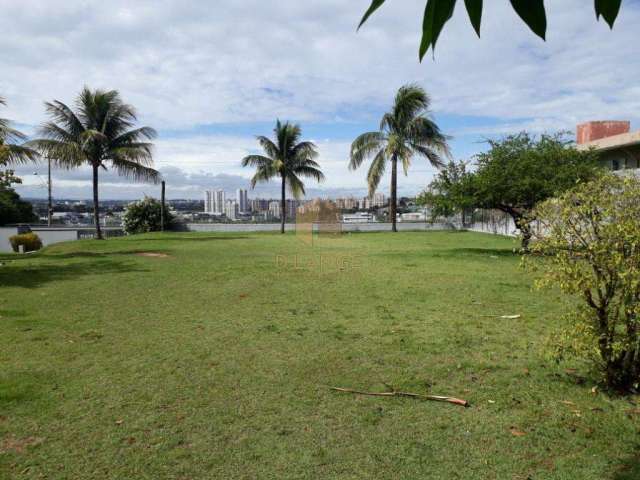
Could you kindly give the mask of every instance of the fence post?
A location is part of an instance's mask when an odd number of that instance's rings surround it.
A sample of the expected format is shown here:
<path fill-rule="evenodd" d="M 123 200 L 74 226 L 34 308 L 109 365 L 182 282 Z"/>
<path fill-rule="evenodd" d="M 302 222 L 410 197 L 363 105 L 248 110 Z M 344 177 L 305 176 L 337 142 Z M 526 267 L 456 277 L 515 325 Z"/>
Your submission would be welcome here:
<path fill-rule="evenodd" d="M 164 179 L 161 183 L 161 232 L 164 232 L 165 216 L 165 183 Z"/>

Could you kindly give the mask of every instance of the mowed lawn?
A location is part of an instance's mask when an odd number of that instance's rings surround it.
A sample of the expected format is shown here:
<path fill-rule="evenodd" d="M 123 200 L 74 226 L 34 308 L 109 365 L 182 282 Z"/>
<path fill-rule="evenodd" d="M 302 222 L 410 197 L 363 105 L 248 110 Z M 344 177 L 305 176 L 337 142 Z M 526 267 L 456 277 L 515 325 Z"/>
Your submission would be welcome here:
<path fill-rule="evenodd" d="M 512 254 L 513 240 L 475 233 L 364 233 L 319 239 L 312 248 L 293 234 L 158 234 L 97 242 L 86 241 L 57 245 L 31 256 L 0 256 L 0 443 L 0 479 L 332 479 L 639 479 L 640 411 L 632 398 L 617 398 L 593 391 L 594 381 L 581 364 L 554 364 L 547 355 L 546 342 L 563 323 L 562 316 L 571 304 L 556 291 L 532 291 L 532 276 L 519 268 L 520 259 Z M 449 395 L 469 400 L 471 408 L 404 398 L 366 397 L 330 391 L 330 385 L 382 392 L 387 384 L 404 391 Z"/>

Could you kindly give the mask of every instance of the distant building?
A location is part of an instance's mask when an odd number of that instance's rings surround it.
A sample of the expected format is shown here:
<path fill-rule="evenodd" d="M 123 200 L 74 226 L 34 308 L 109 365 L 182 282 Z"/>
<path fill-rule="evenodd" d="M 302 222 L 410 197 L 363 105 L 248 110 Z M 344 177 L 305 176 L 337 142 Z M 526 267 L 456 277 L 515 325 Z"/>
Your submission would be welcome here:
<path fill-rule="evenodd" d="M 346 224 L 374 223 L 375 222 L 375 218 L 373 214 L 368 212 L 357 212 L 353 214 L 342 214 L 342 222 Z"/>
<path fill-rule="evenodd" d="M 269 200 L 263 199 L 258 199 L 260 198 L 256 199 L 249 200 L 249 205 L 252 212 L 257 213 L 264 212 L 268 211 L 269 207 Z"/>
<path fill-rule="evenodd" d="M 217 215 L 223 215 L 225 212 L 226 195 L 224 190 L 212 190 L 208 191 L 205 191 L 204 198 L 204 212 L 208 214 Z"/>
<path fill-rule="evenodd" d="M 227 218 L 231 220 L 235 220 L 238 218 L 239 208 L 238 204 L 236 201 L 232 200 L 227 200 L 225 203 L 224 213 Z"/>
<path fill-rule="evenodd" d="M 607 168 L 614 171 L 629 171 L 640 176 L 640 131 L 630 132 L 630 121 L 592 121 L 577 126 L 577 150 L 587 150 L 593 148 L 600 154 L 600 161 Z"/>
<path fill-rule="evenodd" d="M 386 201 L 385 196 L 383 193 L 375 193 L 372 200 L 372 207 L 377 208 L 385 206 Z"/>
<path fill-rule="evenodd" d="M 280 215 L 281 209 L 280 202 L 278 201 L 270 201 L 268 207 L 268 211 L 271 217 L 276 218 L 281 218 L 281 213 Z"/>
<path fill-rule="evenodd" d="M 236 201 L 238 205 L 239 211 L 241 213 L 246 213 L 250 211 L 249 203 L 248 198 L 248 193 L 246 189 L 237 189 L 236 194 Z"/>
<path fill-rule="evenodd" d="M 402 222 L 423 222 L 427 221 L 427 211 L 425 210 L 420 212 L 413 212 L 403 213 L 399 215 L 398 220 Z"/>

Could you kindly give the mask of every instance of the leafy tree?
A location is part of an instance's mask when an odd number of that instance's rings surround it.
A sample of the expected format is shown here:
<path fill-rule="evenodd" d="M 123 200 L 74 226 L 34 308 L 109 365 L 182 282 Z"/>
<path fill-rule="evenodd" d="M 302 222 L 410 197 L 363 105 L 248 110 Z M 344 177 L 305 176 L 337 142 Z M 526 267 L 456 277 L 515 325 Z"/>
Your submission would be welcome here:
<path fill-rule="evenodd" d="M 131 234 L 135 234 L 153 232 L 162 230 L 162 203 L 154 198 L 148 197 L 143 198 L 145 199 L 129 204 L 126 209 L 123 218 L 123 227 L 126 233 Z M 169 227 L 174 219 L 170 212 L 169 213 L 165 207 L 164 224 L 165 230 Z"/>
<path fill-rule="evenodd" d="M 39 133 L 43 138 L 30 143 L 44 154 L 48 155 L 58 166 L 69 169 L 87 165 L 92 169 L 94 216 L 97 239 L 103 239 L 100 225 L 98 185 L 100 168 L 107 170 L 107 164 L 119 174 L 136 180 L 157 182 L 160 174 L 152 168 L 152 143 L 148 142 L 157 135 L 154 129 L 147 127 L 134 128 L 137 118 L 133 106 L 124 103 L 117 91 L 89 90 L 86 86 L 76 99 L 76 112 L 58 100 L 45 104 L 51 121 L 44 124 Z"/>
<path fill-rule="evenodd" d="M 0 170 L 0 225 L 19 223 L 29 223 L 36 220 L 32 206 L 29 202 L 23 201 L 11 186 L 13 184 L 21 183 L 21 180 L 14 176 L 13 170 Z"/>
<path fill-rule="evenodd" d="M 466 162 L 458 162 L 450 161 L 447 165 L 440 170 L 434 180 L 429 184 L 428 188 L 417 197 L 417 204 L 430 207 L 432 219 L 440 217 L 451 217 L 461 212 L 465 209 L 473 206 L 469 198 L 464 196 L 459 188 L 468 174 Z"/>
<path fill-rule="evenodd" d="M 443 164 L 441 155 L 449 155 L 448 137 L 442 134 L 438 126 L 429 116 L 430 99 L 425 90 L 414 84 L 401 87 L 397 93 L 392 111 L 383 116 L 379 131 L 362 134 L 352 143 L 349 168 L 354 170 L 360 167 L 364 160 L 373 157 L 367 176 L 369 195 L 373 196 L 387 167 L 387 163 L 391 163 L 391 185 L 390 214 L 392 225 L 392 231 L 396 232 L 397 190 L 397 166 L 400 161 L 406 176 L 413 156 L 425 157 L 433 166 L 440 168 Z"/>
<path fill-rule="evenodd" d="M 21 143 L 26 139 L 25 135 L 16 129 L 12 128 L 11 121 L 6 119 L 0 118 L 0 166 L 17 164 L 22 163 L 26 163 L 30 161 L 36 161 L 38 157 L 37 152 Z M 5 100 L 0 96 L 0 105 L 6 105 Z M 18 145 L 16 142 L 22 142 Z"/>
<path fill-rule="evenodd" d="M 543 275 L 538 285 L 553 285 L 582 300 L 580 308 L 571 315 L 572 327 L 561 337 L 559 353 L 585 355 L 593 359 L 609 386 L 623 391 L 639 390 L 640 380 L 640 179 L 609 174 L 589 183 L 584 183 L 556 199 L 547 200 L 536 208 L 535 215 L 542 226 L 532 245 L 532 251 L 545 257 L 544 261 L 527 260 L 542 270 Z"/>
<path fill-rule="evenodd" d="M 305 187 L 300 177 L 312 178 L 319 182 L 324 181 L 324 175 L 321 171 L 319 165 L 315 160 L 318 156 L 317 148 L 314 143 L 306 141 L 300 141 L 301 135 L 301 126 L 287 122 L 283 124 L 278 120 L 274 132 L 275 142 L 264 136 L 257 136 L 258 142 L 264 151 L 266 155 L 248 155 L 242 161 L 242 167 L 252 166 L 257 169 L 251 181 L 252 189 L 260 182 L 266 182 L 278 176 L 281 180 L 281 233 L 285 233 L 286 209 L 286 192 L 287 186 L 296 199 L 305 194 Z"/>
<path fill-rule="evenodd" d="M 524 132 L 516 135 L 511 135 L 499 140 L 488 140 L 489 150 L 476 156 L 476 170 L 461 176 L 458 182 L 447 184 L 441 184 L 441 193 L 460 208 L 470 207 L 500 210 L 510 215 L 521 234 L 523 252 L 527 250 L 532 235 L 531 225 L 536 219 L 533 209 L 537 204 L 572 188 L 579 182 L 589 181 L 599 175 L 602 170 L 597 161 L 597 154 L 592 151 L 578 151 L 564 138 L 564 134 L 542 135 L 539 139 Z"/>
<path fill-rule="evenodd" d="M 427 0 L 424 14 L 422 31 L 423 31 L 419 54 L 421 61 L 430 48 L 434 49 L 437 41 L 444 26 L 453 16 L 457 0 Z M 510 0 L 512 7 L 524 22 L 530 27 L 533 32 L 544 40 L 546 39 L 547 21 L 544 0 Z M 603 17 L 612 29 L 620 9 L 622 0 L 594 0 L 596 19 Z M 464 0 L 465 5 L 470 21 L 478 36 L 480 36 L 483 7 L 483 0 Z M 372 0 L 371 5 L 365 13 L 358 28 L 362 26 L 373 13 L 384 4 L 386 0 Z"/>

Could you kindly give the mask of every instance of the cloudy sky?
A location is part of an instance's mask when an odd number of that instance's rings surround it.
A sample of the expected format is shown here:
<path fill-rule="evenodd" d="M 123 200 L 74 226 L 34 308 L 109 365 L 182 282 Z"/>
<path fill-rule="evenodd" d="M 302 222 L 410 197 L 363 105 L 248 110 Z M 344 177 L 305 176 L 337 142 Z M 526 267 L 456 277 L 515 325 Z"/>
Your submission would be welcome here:
<path fill-rule="evenodd" d="M 317 142 L 327 180 L 323 185 L 307 184 L 312 195 L 364 194 L 366 168 L 352 173 L 347 170 L 349 144 L 357 134 L 375 129 L 399 86 L 410 81 L 423 85 L 433 97 L 432 113 L 445 132 L 453 136 L 452 147 L 455 158 L 468 159 L 483 148 L 483 139 L 525 129 L 536 132 L 574 129 L 577 123 L 593 119 L 630 119 L 634 128 L 640 128 L 640 62 L 637 50 L 640 0 L 625 0 L 614 31 L 595 19 L 590 0 L 548 0 L 549 28 L 546 44 L 533 35 L 507 5 L 507 0 L 486 2 L 482 40 L 476 38 L 461 5 L 442 35 L 435 56 L 418 63 L 417 52 L 424 0 L 390 0 L 357 34 L 355 28 L 370 0 L 215 0 L 0 0 L 0 93 L 10 103 L 0 114 L 14 120 L 25 132 L 32 133 L 44 119 L 43 101 L 55 99 L 71 104 L 82 86 L 120 90 L 124 100 L 138 108 L 140 123 L 155 127 L 159 132 L 154 160 L 166 179 L 170 198 L 200 198 L 204 188 L 232 189 L 247 185 L 251 172 L 240 167 L 242 156 L 256 152 L 255 134 L 270 134 L 276 118 L 301 122 L 306 138 Z M 90 196 L 89 171 L 54 172 L 54 196 L 85 199 Z M 158 191 L 156 186 L 131 184 L 107 173 L 101 184 L 102 197 L 130 199 Z M 400 178 L 400 192 L 415 195 L 433 176 L 433 168 L 416 159 L 408 177 Z M 18 190 L 25 196 L 45 196 L 34 170 L 44 175 L 45 167 L 19 169 L 26 183 Z M 249 196 L 276 194 L 275 185 L 262 187 Z M 381 190 L 387 193 L 387 178 Z"/>

